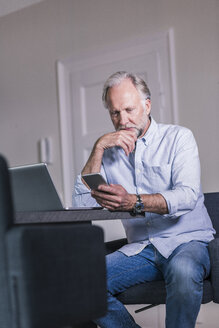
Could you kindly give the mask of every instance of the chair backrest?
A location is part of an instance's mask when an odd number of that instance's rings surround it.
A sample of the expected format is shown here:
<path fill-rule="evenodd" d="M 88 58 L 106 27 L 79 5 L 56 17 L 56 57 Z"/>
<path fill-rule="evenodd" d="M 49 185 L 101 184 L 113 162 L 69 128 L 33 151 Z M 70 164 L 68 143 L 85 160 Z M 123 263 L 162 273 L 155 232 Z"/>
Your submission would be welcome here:
<path fill-rule="evenodd" d="M 0 155 L 0 327 L 11 327 L 10 304 L 9 299 L 8 278 L 7 255 L 5 237 L 6 232 L 12 224 L 13 220 L 13 210 L 11 194 L 9 177 L 7 165 L 6 161 L 3 156 Z"/>
<path fill-rule="evenodd" d="M 206 193 L 204 194 L 205 198 L 205 205 L 210 216 L 213 226 L 216 231 L 217 235 L 219 234 L 219 192 L 213 192 L 211 193 Z"/>
<path fill-rule="evenodd" d="M 105 253 L 103 231 L 98 227 L 84 224 L 80 225 L 72 223 L 73 224 L 36 225 L 38 226 L 27 225 L 15 227 L 9 230 L 7 234 L 7 238 L 9 270 L 9 282 L 12 307 L 13 328 L 57 328 L 74 326 L 78 323 L 88 322 L 93 319 L 103 316 L 106 311 Z"/>

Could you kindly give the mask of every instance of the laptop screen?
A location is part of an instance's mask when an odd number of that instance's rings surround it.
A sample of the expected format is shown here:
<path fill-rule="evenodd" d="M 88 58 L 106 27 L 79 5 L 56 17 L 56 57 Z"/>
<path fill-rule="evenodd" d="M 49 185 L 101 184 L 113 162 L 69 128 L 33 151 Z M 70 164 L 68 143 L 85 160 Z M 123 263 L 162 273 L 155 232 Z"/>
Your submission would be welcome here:
<path fill-rule="evenodd" d="M 14 201 L 15 211 L 38 211 L 59 210 L 63 209 L 63 206 L 49 173 L 47 167 L 46 163 L 41 163 L 39 164 L 29 165 L 11 168 L 9 170 L 11 178 L 13 201 Z"/>

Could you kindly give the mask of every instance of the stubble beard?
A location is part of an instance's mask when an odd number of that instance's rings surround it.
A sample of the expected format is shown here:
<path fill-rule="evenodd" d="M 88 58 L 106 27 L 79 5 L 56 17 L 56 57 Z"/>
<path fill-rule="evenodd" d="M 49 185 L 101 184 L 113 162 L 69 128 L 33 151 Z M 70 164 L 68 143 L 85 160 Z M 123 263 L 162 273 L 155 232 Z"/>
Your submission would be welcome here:
<path fill-rule="evenodd" d="M 140 126 L 139 127 L 135 126 L 120 126 L 115 130 L 117 131 L 129 129 L 134 129 L 136 133 L 137 138 L 140 138 L 138 137 L 142 136 L 143 133 L 148 123 L 149 119 L 150 118 L 146 115 L 145 119 L 144 120 L 144 124 L 140 124 Z"/>

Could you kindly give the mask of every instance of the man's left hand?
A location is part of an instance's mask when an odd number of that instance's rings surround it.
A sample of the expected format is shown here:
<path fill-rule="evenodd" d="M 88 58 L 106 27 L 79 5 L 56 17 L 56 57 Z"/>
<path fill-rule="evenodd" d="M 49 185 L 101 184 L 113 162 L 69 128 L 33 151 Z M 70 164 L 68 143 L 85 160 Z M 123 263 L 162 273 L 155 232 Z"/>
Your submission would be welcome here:
<path fill-rule="evenodd" d="M 97 190 L 92 190 L 91 194 L 92 196 L 96 200 L 98 204 L 107 209 L 113 211 L 131 211 L 136 201 L 136 195 L 132 194 L 130 194 L 120 185 L 115 184 L 111 184 L 109 185 L 100 185 Z"/>

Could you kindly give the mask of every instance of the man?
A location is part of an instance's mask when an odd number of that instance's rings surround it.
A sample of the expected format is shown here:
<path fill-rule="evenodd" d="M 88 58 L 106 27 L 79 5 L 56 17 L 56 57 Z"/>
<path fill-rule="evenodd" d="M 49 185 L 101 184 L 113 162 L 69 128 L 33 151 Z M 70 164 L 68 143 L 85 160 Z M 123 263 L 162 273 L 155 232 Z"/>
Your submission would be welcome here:
<path fill-rule="evenodd" d="M 123 305 L 113 296 L 132 286 L 147 281 L 164 279 L 167 291 L 166 310 L 166 328 L 191 328 L 195 326 L 195 322 L 201 305 L 203 279 L 209 274 L 210 264 L 207 246 L 209 241 L 213 239 L 214 230 L 203 202 L 203 196 L 200 184 L 200 167 L 197 146 L 191 131 L 182 127 L 171 125 L 157 124 L 150 115 L 151 109 L 150 92 L 145 82 L 138 76 L 124 72 L 116 72 L 105 82 L 103 93 L 103 102 L 109 113 L 116 131 L 102 136 L 97 140 L 86 164 L 82 171 L 82 175 L 88 173 L 101 172 L 109 184 L 99 186 L 97 190 L 89 191 L 79 175 L 75 187 L 75 204 L 79 206 L 93 206 L 97 203 L 101 206 L 112 211 L 118 210 L 131 211 L 136 215 L 133 219 L 122 220 L 127 236 L 128 244 L 107 257 L 108 305 L 108 311 L 105 317 L 99 319 L 96 323 L 101 327 L 120 328 L 139 327 Z"/>

